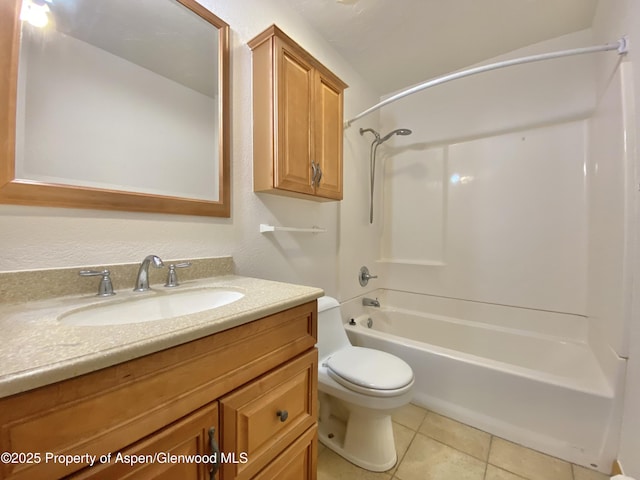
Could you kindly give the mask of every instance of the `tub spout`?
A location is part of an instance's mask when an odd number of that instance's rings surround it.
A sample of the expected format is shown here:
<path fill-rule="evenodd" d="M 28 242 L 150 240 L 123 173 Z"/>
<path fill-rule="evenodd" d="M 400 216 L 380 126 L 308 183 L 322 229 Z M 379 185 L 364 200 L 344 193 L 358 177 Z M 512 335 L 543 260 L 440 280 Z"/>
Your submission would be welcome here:
<path fill-rule="evenodd" d="M 376 307 L 380 307 L 380 304 L 377 298 L 376 299 L 366 298 L 366 297 L 362 299 L 362 302 L 363 306 L 369 306 Z"/>

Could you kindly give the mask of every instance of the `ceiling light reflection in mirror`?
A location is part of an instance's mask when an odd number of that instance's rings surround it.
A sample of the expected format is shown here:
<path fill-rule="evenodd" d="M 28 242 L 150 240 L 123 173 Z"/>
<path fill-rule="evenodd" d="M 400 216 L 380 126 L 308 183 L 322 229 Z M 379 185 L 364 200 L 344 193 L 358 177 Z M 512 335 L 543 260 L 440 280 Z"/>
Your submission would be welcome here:
<path fill-rule="evenodd" d="M 50 10 L 45 0 L 25 0 L 21 9 L 20 19 L 27 22 L 35 27 L 42 28 L 48 24 Z"/>

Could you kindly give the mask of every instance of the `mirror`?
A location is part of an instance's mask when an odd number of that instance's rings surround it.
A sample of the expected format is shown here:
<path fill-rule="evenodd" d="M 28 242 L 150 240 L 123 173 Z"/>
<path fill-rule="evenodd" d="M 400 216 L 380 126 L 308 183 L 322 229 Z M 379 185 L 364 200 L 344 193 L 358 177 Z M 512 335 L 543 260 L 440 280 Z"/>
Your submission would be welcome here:
<path fill-rule="evenodd" d="M 194 0 L 22 0 L 0 5 L 0 70 L 10 73 L 0 78 L 0 203 L 138 211 L 228 217 L 230 213 L 229 104 L 229 64 L 228 25 Z"/>

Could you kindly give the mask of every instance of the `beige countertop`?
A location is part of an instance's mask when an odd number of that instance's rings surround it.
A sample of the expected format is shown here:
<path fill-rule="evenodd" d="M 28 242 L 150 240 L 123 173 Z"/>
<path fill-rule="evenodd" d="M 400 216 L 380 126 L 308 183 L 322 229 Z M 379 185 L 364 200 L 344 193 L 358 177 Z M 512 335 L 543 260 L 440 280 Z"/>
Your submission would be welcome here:
<path fill-rule="evenodd" d="M 0 398 L 77 376 L 213 334 L 316 299 L 324 293 L 321 289 L 316 288 L 232 275 L 184 281 L 179 287 L 169 289 L 155 285 L 151 291 L 139 293 L 120 289 L 114 297 L 101 298 L 88 294 L 0 306 L 0 330 L 2 334 L 0 345 Z M 215 309 L 159 321 L 101 326 L 72 326 L 61 323 L 58 318 L 62 313 L 109 302 L 119 302 L 156 295 L 169 295 L 174 292 L 205 287 L 224 288 L 242 292 L 245 296 L 234 302 Z"/>

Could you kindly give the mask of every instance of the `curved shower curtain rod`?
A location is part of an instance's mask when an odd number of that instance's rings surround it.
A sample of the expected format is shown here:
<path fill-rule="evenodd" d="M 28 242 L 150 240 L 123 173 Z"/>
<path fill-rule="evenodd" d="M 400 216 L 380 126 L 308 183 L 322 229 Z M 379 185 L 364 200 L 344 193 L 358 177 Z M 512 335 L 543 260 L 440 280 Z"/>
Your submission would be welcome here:
<path fill-rule="evenodd" d="M 626 37 L 622 37 L 618 42 L 607 44 L 560 51 L 523 57 L 489 64 L 468 69 L 445 75 L 428 81 L 400 92 L 384 100 L 355 116 L 344 124 L 344 128 L 350 127 L 353 122 L 377 110 L 386 105 L 412 94 L 428 88 L 461 78 L 488 71 L 510 66 L 557 58 L 568 56 L 607 51 L 617 50 L 620 55 L 626 54 L 628 50 L 628 46 Z"/>

